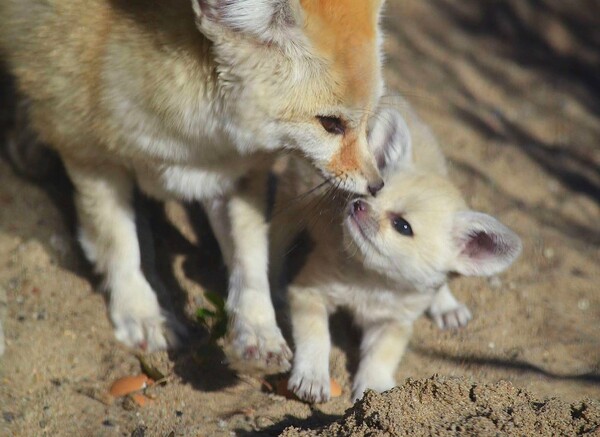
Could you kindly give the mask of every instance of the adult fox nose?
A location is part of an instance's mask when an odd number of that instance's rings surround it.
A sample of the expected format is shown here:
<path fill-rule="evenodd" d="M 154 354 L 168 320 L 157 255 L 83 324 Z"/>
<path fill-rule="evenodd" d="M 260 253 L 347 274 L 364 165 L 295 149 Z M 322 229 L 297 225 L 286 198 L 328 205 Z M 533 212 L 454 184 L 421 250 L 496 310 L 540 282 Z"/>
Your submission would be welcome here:
<path fill-rule="evenodd" d="M 367 188 L 369 193 L 374 197 L 375 197 L 380 190 L 384 187 L 384 183 L 383 179 L 380 178 L 374 182 L 372 182 L 368 183 L 368 187 Z"/>

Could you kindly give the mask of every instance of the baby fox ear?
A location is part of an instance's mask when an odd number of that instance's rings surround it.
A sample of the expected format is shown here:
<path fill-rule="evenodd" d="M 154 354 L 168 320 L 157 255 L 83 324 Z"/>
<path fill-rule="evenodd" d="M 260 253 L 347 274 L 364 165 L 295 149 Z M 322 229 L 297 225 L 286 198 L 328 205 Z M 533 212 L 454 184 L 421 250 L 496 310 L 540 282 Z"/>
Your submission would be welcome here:
<path fill-rule="evenodd" d="M 368 142 L 371 149 L 374 154 L 380 172 L 385 175 L 402 165 L 409 164 L 412 160 L 412 142 L 408 126 L 398 110 L 393 108 L 387 108 L 383 107 L 370 117 L 368 129 Z"/>
<path fill-rule="evenodd" d="M 457 249 L 457 256 L 451 269 L 461 274 L 471 276 L 488 276 L 501 272 L 511 265 L 520 254 L 522 249 L 522 243 L 519 237 L 511 230 L 493 217 L 486 214 L 472 211 L 464 211 L 455 214 L 453 229 L 453 240 Z"/>
<path fill-rule="evenodd" d="M 264 42 L 283 42 L 290 37 L 288 30 L 296 26 L 298 5 L 298 0 L 192 0 L 192 4 L 199 27 L 210 37 L 224 28 L 230 31 L 241 33 L 257 38 Z"/>

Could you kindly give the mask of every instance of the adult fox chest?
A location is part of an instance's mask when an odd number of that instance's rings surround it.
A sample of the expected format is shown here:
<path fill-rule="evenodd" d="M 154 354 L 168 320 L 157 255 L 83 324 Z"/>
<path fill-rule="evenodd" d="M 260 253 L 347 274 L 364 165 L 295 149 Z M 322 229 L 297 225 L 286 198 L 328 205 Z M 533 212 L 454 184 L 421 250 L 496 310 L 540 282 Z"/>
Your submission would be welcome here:
<path fill-rule="evenodd" d="M 134 166 L 137 181 L 141 190 L 151 196 L 163 200 L 174 198 L 185 200 L 203 200 L 225 195 L 232 191 L 237 180 L 245 174 L 250 167 L 249 163 L 235 160 L 225 167 L 206 167 L 182 164 L 167 164 L 139 163 Z"/>
<path fill-rule="evenodd" d="M 131 166 L 134 171 L 139 187 L 146 193 L 161 200 L 173 197 L 189 200 L 201 200 L 226 194 L 231 191 L 237 179 L 244 175 L 255 163 L 256 159 L 251 153 L 244 157 L 234 146 L 235 138 L 225 133 L 221 126 L 214 121 L 215 113 L 210 108 L 200 107 L 193 111 L 189 108 L 181 107 L 181 117 L 177 118 L 167 115 L 162 117 L 151 111 L 145 111 L 133 104 L 124 105 L 131 110 L 127 112 L 122 109 L 123 117 L 116 122 L 116 128 L 121 134 Z"/>

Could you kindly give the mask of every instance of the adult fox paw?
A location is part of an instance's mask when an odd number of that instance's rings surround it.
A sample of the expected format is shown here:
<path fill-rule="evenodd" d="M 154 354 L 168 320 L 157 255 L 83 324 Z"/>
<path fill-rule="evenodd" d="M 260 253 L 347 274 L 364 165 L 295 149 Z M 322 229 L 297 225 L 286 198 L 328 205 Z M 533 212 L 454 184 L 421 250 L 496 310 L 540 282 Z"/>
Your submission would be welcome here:
<path fill-rule="evenodd" d="M 162 310 L 154 292 L 145 279 L 140 275 L 135 275 L 134 277 L 123 282 L 111 290 L 110 309 L 111 319 L 114 325 L 116 338 L 129 347 L 140 348 L 150 352 L 178 346 L 180 338 L 186 334 L 185 328 L 170 314 Z"/>
<path fill-rule="evenodd" d="M 231 367 L 239 372 L 250 373 L 275 374 L 289 371 L 292 353 L 276 324 L 254 324 L 240 316 L 236 316 L 230 322 L 225 343 L 225 352 Z"/>

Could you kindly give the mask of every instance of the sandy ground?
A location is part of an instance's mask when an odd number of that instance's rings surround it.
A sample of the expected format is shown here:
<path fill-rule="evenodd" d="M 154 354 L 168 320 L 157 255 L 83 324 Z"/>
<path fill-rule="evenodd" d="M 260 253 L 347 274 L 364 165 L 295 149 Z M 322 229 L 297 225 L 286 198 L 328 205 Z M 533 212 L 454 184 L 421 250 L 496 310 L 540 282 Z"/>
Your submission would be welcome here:
<path fill-rule="evenodd" d="M 348 413 L 350 378 L 356 363 L 357 334 L 341 316 L 333 322 L 336 347 L 331 360 L 332 373 L 345 389 L 341 398 L 313 407 L 266 392 L 259 380 L 235 377 L 222 363 L 222 355 L 204 345 L 206 334 L 193 320 L 194 309 L 204 304 L 203 290 L 223 292 L 225 279 L 217 249 L 197 206 L 138 201 L 143 251 L 150 262 L 154 241 L 157 270 L 170 291 L 163 297 L 194 334 L 182 351 L 155 354 L 147 358 L 169 376 L 167 385 L 153 389 L 156 400 L 144 408 L 132 408 L 128 402 L 101 403 L 102 395 L 116 378 L 140 372 L 137 357 L 114 340 L 99 283 L 75 242 L 70 187 L 61 171 L 39 184 L 16 175 L 7 162 L 0 159 L 0 316 L 4 316 L 7 350 L 0 362 L 0 436 L 69 435 L 103 436 L 124 435 L 276 435 L 289 426 L 305 429 L 324 427 L 344 433 L 361 432 L 356 418 L 369 416 L 365 411 L 382 410 L 392 433 L 401 424 L 425 424 L 414 433 L 462 432 L 479 434 L 518 433 L 520 429 L 497 425 L 509 415 L 527 431 L 549 434 L 592 431 L 599 423 L 598 404 L 583 398 L 600 400 L 600 79 L 600 40 L 598 35 L 600 8 L 594 0 L 577 2 L 508 0 L 495 2 L 390 0 L 385 18 L 387 63 L 386 75 L 390 90 L 404 94 L 438 135 L 451 162 L 451 177 L 458 183 L 473 207 L 497 216 L 521 235 L 525 245 L 522 258 L 506 274 L 486 280 L 457 278 L 452 285 L 458 297 L 469 305 L 475 317 L 465 330 L 441 333 L 426 317 L 417 322 L 409 351 L 396 374 L 401 387 L 381 397 L 373 394 Z M 472 413 L 486 409 L 500 416 L 494 426 L 472 419 Z M 531 410 L 549 397 L 556 397 L 543 412 Z M 480 400 L 466 402 L 474 383 Z M 375 434 L 386 432 L 379 422 L 371 420 Z M 530 425 L 535 412 L 542 426 Z M 543 425 L 561 422 L 564 428 Z"/>
<path fill-rule="evenodd" d="M 600 417 L 600 402 L 582 401 L 569 404 L 557 398 L 542 401 L 504 380 L 494 384 L 481 384 L 461 378 L 449 378 L 435 375 L 431 378 L 419 380 L 407 379 L 403 385 L 381 394 L 370 391 L 350 409 L 346 413 L 342 420 L 316 430 L 305 430 L 290 426 L 281 434 L 286 437 L 331 436 L 347 436 L 351 437 L 381 435 L 407 436 L 504 435 L 574 435 L 597 434 Z"/>

